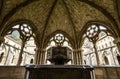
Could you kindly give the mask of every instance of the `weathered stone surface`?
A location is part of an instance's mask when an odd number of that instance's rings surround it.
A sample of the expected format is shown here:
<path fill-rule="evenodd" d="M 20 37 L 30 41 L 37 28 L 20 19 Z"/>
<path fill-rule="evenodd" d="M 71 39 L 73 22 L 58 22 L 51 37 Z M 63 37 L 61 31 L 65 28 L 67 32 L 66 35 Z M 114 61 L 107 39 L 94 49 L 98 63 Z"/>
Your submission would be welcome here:
<path fill-rule="evenodd" d="M 21 66 L 22 67 L 18 66 L 0 66 L 0 79 L 23 79 L 24 77 L 25 72 L 25 68 Z M 96 67 L 94 68 L 95 78 L 98 79 L 120 79 L 120 67 L 105 67 L 101 66 L 103 67 Z"/>
<path fill-rule="evenodd" d="M 109 24 L 112 25 L 112 24 L 107 17 L 98 10 L 96 8 L 92 7 L 89 5 L 85 3 L 79 1 L 71 0 L 64 0 L 66 1 L 58 0 L 55 4 L 54 0 L 49 0 L 51 1 L 45 0 L 38 0 L 40 1 L 35 1 L 28 5 L 24 7 L 19 10 L 6 22 L 5 26 L 7 26 L 14 22 L 18 20 L 28 20 L 32 22 L 38 30 L 39 35 L 41 34 L 44 34 L 45 39 L 51 34 L 57 30 L 61 30 L 67 33 L 69 36 L 74 37 L 75 37 L 75 34 L 78 35 L 77 37 L 79 37 L 79 36 L 79 32 L 80 34 L 82 27 L 83 29 L 87 22 L 93 21 L 104 22 L 109 25 Z"/>
<path fill-rule="evenodd" d="M 19 67 L 15 66 L 0 66 L 0 79 L 23 79 L 24 77 L 25 71 L 24 67 L 17 66 Z"/>
<path fill-rule="evenodd" d="M 95 70 L 95 78 L 98 79 L 120 79 L 120 71 L 119 73 L 120 67 L 108 67 L 102 66 L 104 67 L 95 67 L 94 72 Z"/>

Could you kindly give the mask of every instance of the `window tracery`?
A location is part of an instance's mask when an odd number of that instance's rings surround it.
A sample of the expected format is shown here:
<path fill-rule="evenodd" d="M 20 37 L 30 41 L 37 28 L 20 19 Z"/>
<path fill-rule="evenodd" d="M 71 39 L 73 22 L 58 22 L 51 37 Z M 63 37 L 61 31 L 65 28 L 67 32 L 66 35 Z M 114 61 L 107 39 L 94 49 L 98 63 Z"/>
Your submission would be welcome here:
<path fill-rule="evenodd" d="M 29 64 L 31 60 L 29 59 L 34 58 L 35 51 L 34 50 L 36 47 L 34 43 L 34 39 L 35 35 L 33 32 L 31 27 L 27 24 L 23 23 L 24 24 L 18 24 L 12 27 L 10 31 L 8 33 L 4 38 L 5 38 L 5 42 L 4 42 L 1 44 L 2 50 L 3 51 L 7 52 L 5 54 L 6 59 L 5 57 L 4 59 L 4 63 L 0 65 L 20 65 Z M 9 59 L 9 63 L 8 61 Z"/>
<path fill-rule="evenodd" d="M 63 34 L 59 33 L 57 34 L 53 37 L 50 39 L 49 44 L 56 46 L 71 46 L 71 45 L 67 37 L 66 38 Z"/>
<path fill-rule="evenodd" d="M 16 31 L 20 32 L 19 33 L 19 36 L 22 41 L 24 40 L 27 41 L 31 38 L 30 37 L 34 36 L 34 35 L 30 26 L 26 24 L 20 24 L 13 26 L 11 31 L 8 33 L 10 34 Z"/>
<path fill-rule="evenodd" d="M 117 48 L 116 44 L 113 43 L 114 39 L 111 35 L 106 27 L 98 24 L 92 24 L 94 25 L 90 25 L 86 31 L 85 35 L 83 35 L 87 38 L 84 40 L 84 43 L 82 47 L 83 51 L 84 50 L 83 54 L 84 52 L 84 60 L 86 59 L 85 56 L 87 57 L 87 55 L 90 55 L 95 53 L 96 57 L 95 55 L 96 59 L 97 65 L 100 64 L 98 65 L 103 64 L 100 62 L 104 62 L 100 59 L 102 55 L 99 54 L 102 53 L 104 51 L 108 51 L 109 53 L 108 57 L 109 55 L 108 61 L 110 57 L 112 59 L 113 59 L 114 62 L 110 62 L 109 65 L 114 65 L 112 64 L 117 65 L 118 65 L 118 63 L 117 58 L 116 58 L 114 53 L 114 49 Z M 87 62 L 91 62 L 90 60 Z M 87 46 L 88 44 L 89 46 L 89 47 Z M 92 64 L 94 64 L 93 61 Z M 93 44 L 93 48 L 92 46 Z M 86 41 L 87 40 L 89 41 Z"/>

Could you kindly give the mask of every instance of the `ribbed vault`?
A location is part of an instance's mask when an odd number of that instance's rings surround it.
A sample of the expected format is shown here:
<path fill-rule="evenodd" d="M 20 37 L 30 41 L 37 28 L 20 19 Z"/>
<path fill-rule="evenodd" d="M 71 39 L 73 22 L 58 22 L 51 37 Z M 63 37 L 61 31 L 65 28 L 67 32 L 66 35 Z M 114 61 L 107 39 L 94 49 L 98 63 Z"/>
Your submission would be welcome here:
<path fill-rule="evenodd" d="M 44 39 L 57 30 L 60 30 L 65 32 L 74 39 L 74 42 L 76 43 L 79 41 L 77 40 L 81 32 L 81 29 L 84 28 L 85 24 L 89 22 L 90 21 L 100 21 L 109 25 L 113 27 L 112 29 L 116 30 L 115 29 L 114 27 L 118 27 L 117 19 L 115 13 L 114 6 L 114 2 L 113 0 L 107 1 L 109 0 L 104 1 L 92 0 L 93 1 L 85 0 L 46 0 L 13 0 L 11 1 L 7 0 L 3 2 L 3 8 L 4 8 L 1 13 L 0 19 L 1 25 L 1 27 L 5 27 L 1 30 L 3 31 L 2 33 L 7 30 L 11 28 L 9 25 L 19 20 L 30 20 L 35 26 L 38 29 L 37 34 L 39 38 L 38 38 L 41 44 L 41 46 L 44 41 Z M 106 15 L 109 14 L 108 16 Z M 110 22 L 113 21 L 115 22 Z"/>

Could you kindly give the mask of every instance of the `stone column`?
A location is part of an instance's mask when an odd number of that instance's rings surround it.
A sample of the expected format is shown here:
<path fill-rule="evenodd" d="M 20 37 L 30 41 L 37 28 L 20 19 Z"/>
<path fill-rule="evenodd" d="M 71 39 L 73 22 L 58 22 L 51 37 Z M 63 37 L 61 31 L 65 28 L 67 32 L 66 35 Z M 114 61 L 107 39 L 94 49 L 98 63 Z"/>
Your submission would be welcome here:
<path fill-rule="evenodd" d="M 82 57 L 83 59 L 82 54 L 80 49 L 73 49 L 73 59 L 74 63 L 73 64 L 81 65 L 82 63 L 82 59 L 83 61 Z"/>
<path fill-rule="evenodd" d="M 39 62 L 40 52 L 39 48 L 36 48 L 35 60 L 35 64 L 39 64 Z"/>
<path fill-rule="evenodd" d="M 35 61 L 35 64 L 46 64 L 44 63 L 45 59 L 45 50 L 40 48 L 36 49 L 36 54 L 35 59 L 36 57 Z"/>
<path fill-rule="evenodd" d="M 96 45 L 96 42 L 93 42 L 93 46 L 95 51 L 96 59 L 97 65 L 99 66 L 100 65 L 100 61 L 99 56 Z"/>
<path fill-rule="evenodd" d="M 83 59 L 82 50 L 79 50 L 79 55 L 80 63 L 78 64 L 83 64 Z"/>
<path fill-rule="evenodd" d="M 10 46 L 9 46 L 7 51 L 6 54 L 7 52 L 6 57 L 4 65 L 8 65 L 8 58 L 10 51 L 9 53 L 10 49 Z"/>
<path fill-rule="evenodd" d="M 17 66 L 20 66 L 23 60 L 22 54 L 23 56 L 25 44 L 27 39 L 24 40 L 22 40 L 21 50 L 20 51 L 18 59 Z"/>
<path fill-rule="evenodd" d="M 41 54 L 42 54 L 41 57 L 41 64 L 45 64 L 45 54 L 46 50 L 44 49 L 42 49 Z"/>
<path fill-rule="evenodd" d="M 77 52 L 73 51 L 73 64 L 77 64 L 76 53 Z"/>

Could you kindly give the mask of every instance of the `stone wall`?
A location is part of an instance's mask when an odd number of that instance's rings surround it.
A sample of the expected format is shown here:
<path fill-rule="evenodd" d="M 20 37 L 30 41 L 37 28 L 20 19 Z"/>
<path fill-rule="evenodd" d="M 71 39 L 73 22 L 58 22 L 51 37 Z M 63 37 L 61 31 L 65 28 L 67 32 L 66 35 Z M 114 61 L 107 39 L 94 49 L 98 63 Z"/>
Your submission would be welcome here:
<path fill-rule="evenodd" d="M 24 79 L 24 75 L 25 71 L 24 67 L 20 66 L 0 66 L 0 79 Z M 120 79 L 120 67 L 114 67 L 109 66 L 105 67 L 95 67 L 94 70 L 95 75 L 95 79 Z"/>
<path fill-rule="evenodd" d="M 0 79 L 23 79 L 24 77 L 25 70 L 24 67 L 20 66 L 22 67 L 18 66 L 0 66 Z"/>
<path fill-rule="evenodd" d="M 120 79 L 120 67 L 116 67 L 106 66 L 108 67 L 104 66 L 106 67 L 95 67 L 94 71 L 95 73 L 95 79 Z"/>

